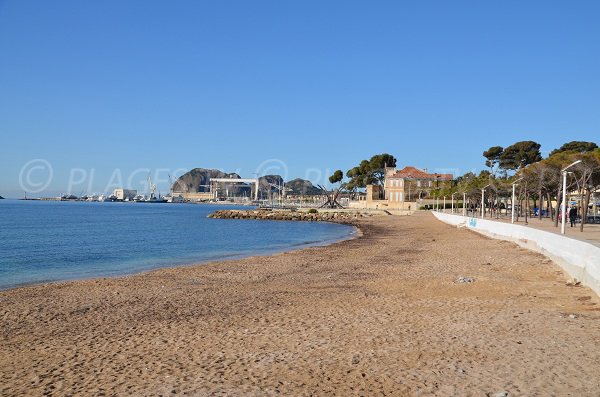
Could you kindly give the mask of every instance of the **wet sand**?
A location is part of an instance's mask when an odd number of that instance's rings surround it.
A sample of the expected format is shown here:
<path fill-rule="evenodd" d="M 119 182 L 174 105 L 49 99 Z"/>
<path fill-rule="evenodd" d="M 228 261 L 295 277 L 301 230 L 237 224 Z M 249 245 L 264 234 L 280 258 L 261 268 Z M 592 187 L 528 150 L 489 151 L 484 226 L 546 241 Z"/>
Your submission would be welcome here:
<path fill-rule="evenodd" d="M 134 276 L 36 286 L 0 292 L 0 396 L 70 395 L 315 396 L 484 396 L 506 391 L 509 396 L 598 396 L 600 392 L 600 315 L 598 298 L 589 288 L 565 286 L 566 275 L 547 258 L 514 245 L 440 223 L 427 212 L 408 217 L 381 216 L 360 220 L 362 238 L 278 255 L 161 270 Z M 475 278 L 473 283 L 455 283 L 460 276 Z"/>

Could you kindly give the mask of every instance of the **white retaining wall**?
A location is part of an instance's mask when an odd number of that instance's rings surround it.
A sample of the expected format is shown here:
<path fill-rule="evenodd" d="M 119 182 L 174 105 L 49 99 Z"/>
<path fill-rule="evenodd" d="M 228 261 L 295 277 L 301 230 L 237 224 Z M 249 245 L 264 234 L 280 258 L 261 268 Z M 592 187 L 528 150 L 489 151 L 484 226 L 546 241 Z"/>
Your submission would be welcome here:
<path fill-rule="evenodd" d="M 600 248 L 592 244 L 560 235 L 524 226 L 484 219 L 466 217 L 433 211 L 434 216 L 445 223 L 457 226 L 462 226 L 491 237 L 515 242 L 521 246 L 541 253 L 549 257 L 565 270 L 570 276 L 577 279 L 600 295 Z"/>

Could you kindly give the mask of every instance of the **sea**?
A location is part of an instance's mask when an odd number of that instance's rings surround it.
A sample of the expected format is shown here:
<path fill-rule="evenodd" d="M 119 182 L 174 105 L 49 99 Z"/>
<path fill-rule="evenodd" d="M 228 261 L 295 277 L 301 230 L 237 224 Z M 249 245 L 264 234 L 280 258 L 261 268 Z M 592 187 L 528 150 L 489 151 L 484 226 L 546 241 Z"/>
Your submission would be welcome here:
<path fill-rule="evenodd" d="M 206 217 L 215 210 L 237 208 L 229 205 L 105 202 L 76 202 L 0 200 L 0 290 L 31 284 L 70 280 L 117 276 L 142 272 L 158 268 L 276 253 L 316 245 L 324 245 L 351 237 L 356 232 L 351 226 L 322 222 L 306 222 L 213 219 Z"/>

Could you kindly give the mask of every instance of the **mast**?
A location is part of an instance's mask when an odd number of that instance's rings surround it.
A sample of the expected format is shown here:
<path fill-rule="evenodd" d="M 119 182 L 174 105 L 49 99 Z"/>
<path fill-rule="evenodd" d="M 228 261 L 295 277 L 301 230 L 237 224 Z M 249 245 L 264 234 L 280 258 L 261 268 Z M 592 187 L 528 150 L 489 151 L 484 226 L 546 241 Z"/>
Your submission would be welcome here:
<path fill-rule="evenodd" d="M 156 191 L 156 184 L 155 186 L 152 182 L 151 176 L 152 175 L 148 174 L 148 184 L 150 192 L 150 198 L 154 198 L 154 195 Z"/>

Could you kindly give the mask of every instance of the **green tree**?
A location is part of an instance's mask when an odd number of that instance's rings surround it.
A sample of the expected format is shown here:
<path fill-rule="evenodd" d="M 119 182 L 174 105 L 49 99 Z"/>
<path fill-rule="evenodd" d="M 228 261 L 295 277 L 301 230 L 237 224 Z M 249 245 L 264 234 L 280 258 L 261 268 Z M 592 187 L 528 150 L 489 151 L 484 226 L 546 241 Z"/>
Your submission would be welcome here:
<path fill-rule="evenodd" d="M 495 175 L 500 162 L 501 155 L 503 154 L 504 150 L 501 146 L 492 146 L 487 150 L 483 152 L 483 155 L 486 159 L 486 166 L 489 167 L 492 174 Z"/>
<path fill-rule="evenodd" d="M 390 154 L 385 153 L 372 156 L 370 160 L 362 160 L 358 166 L 354 167 L 347 171 L 346 176 L 350 179 L 347 185 L 349 189 L 364 188 L 369 184 L 376 184 L 383 185 L 385 178 L 385 167 L 395 167 L 397 160 Z"/>
<path fill-rule="evenodd" d="M 395 158 L 389 154 L 385 153 L 381 154 L 372 156 L 369 162 L 369 170 L 372 176 L 378 181 L 380 185 L 384 185 L 385 175 L 385 167 L 395 167 L 397 162 Z"/>
<path fill-rule="evenodd" d="M 558 153 L 567 151 L 576 152 L 580 153 L 591 152 L 598 148 L 597 144 L 593 142 L 579 141 L 572 141 L 562 145 L 559 149 L 554 149 L 550 154 L 550 156 Z"/>
<path fill-rule="evenodd" d="M 541 145 L 539 143 L 532 141 L 519 141 L 505 148 L 499 158 L 500 162 L 499 167 L 506 171 L 518 171 L 528 165 L 542 160 L 540 149 Z"/>
<path fill-rule="evenodd" d="M 344 176 L 341 170 L 336 170 L 329 178 L 329 182 L 333 184 L 336 183 L 341 182 Z"/>

